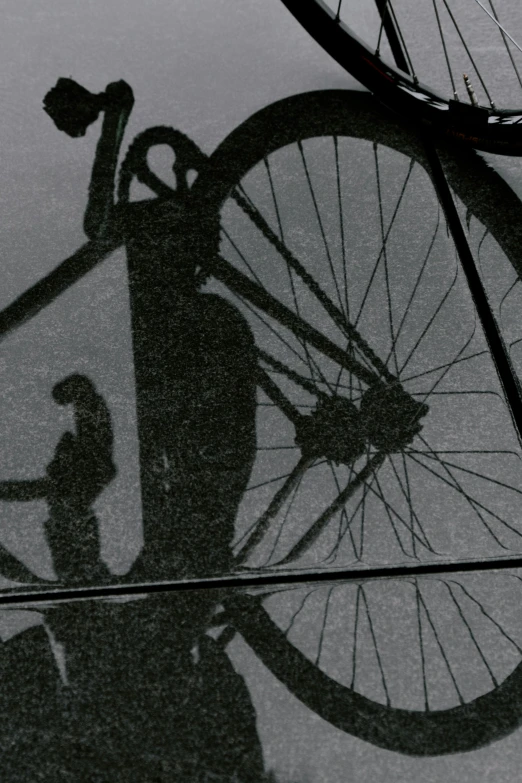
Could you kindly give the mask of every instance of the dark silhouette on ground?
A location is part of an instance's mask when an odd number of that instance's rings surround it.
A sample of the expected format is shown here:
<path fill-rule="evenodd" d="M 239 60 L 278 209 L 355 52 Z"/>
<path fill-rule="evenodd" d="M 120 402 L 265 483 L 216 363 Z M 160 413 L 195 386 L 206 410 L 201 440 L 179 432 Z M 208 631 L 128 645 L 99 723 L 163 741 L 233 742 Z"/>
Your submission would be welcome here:
<path fill-rule="evenodd" d="M 124 240 L 127 252 L 140 452 L 144 549 L 129 578 L 159 579 L 224 573 L 231 565 L 230 550 L 236 512 L 249 477 L 255 454 L 256 352 L 250 329 L 238 311 L 222 298 L 199 292 L 206 255 L 219 252 L 219 215 L 196 227 L 191 224 L 189 183 L 205 164 L 207 158 L 187 136 L 169 127 L 152 128 L 139 135 L 131 145 L 121 167 L 116 204 L 113 197 L 117 163 L 125 125 L 133 104 L 132 90 L 123 82 L 111 83 L 101 96 L 91 96 L 68 80 L 61 80 L 45 99 L 45 107 L 54 120 L 71 135 L 79 135 L 101 107 L 105 114 L 92 172 L 84 228 L 89 239 L 109 238 L 114 231 Z M 162 182 L 147 168 L 147 150 L 158 144 L 169 145 L 175 156 L 173 168 L 174 188 Z M 133 176 L 155 191 L 158 197 L 135 203 L 128 201 Z"/>
<path fill-rule="evenodd" d="M 76 433 L 66 432 L 59 441 L 53 459 L 47 467 L 45 477 L 31 481 L 6 481 L 0 483 L 0 499 L 15 501 L 46 500 L 49 508 L 49 517 L 44 524 L 45 535 L 51 551 L 55 571 L 59 582 L 69 585 L 98 583 L 110 579 L 110 572 L 100 559 L 100 542 L 98 521 L 92 507 L 96 499 L 115 476 L 116 470 L 112 457 L 113 435 L 109 410 L 90 380 L 83 375 L 73 374 L 53 387 L 53 398 L 59 405 L 74 405 Z M 4 575 L 12 575 L 15 579 L 21 575 L 4 571 Z"/>
<path fill-rule="evenodd" d="M 0 699 L 2 719 L 0 742 L 3 779 L 12 783 L 20 781 L 122 783 L 192 781 L 265 781 L 262 753 L 257 735 L 255 713 L 245 684 L 216 640 L 201 634 L 196 644 L 195 631 L 209 612 L 208 596 L 191 594 L 121 603 L 74 603 L 47 611 L 46 628 L 53 642 L 52 646 L 43 626 L 24 631 L 3 647 L 4 676 Z M 58 641 L 65 653 L 61 667 L 52 653 Z"/>
<path fill-rule="evenodd" d="M 508 733 L 518 726 L 520 710 L 511 697 L 519 691 L 520 670 L 473 706 L 416 714 L 373 701 L 331 678 L 293 645 L 256 598 L 200 593 L 118 603 L 80 603 L 45 611 L 45 626 L 25 632 L 5 646 L 6 685 L 2 709 L 6 722 L 0 736 L 11 780 L 30 780 L 36 767 L 42 780 L 188 780 L 261 780 L 265 774 L 252 703 L 242 677 L 234 671 L 225 652 L 228 630 L 217 641 L 207 634 L 217 602 L 225 601 L 224 621 L 232 623 L 263 662 L 308 707 L 340 729 L 392 750 L 427 755 L 471 749 Z M 143 581 L 222 574 L 231 568 L 230 546 L 236 510 L 248 480 L 255 452 L 256 352 L 249 327 L 236 309 L 222 298 L 200 292 L 208 260 L 218 253 L 218 209 L 200 213 L 195 227 L 190 184 L 206 165 L 206 158 L 186 136 L 170 128 L 150 128 L 133 142 L 121 167 L 117 202 L 113 196 L 118 154 L 133 99 L 130 87 L 119 81 L 97 97 L 65 79 L 46 97 L 46 109 L 60 129 L 79 137 L 103 110 L 103 128 L 97 149 L 84 224 L 92 252 L 103 254 L 125 242 L 127 250 L 135 364 L 145 546 L 127 579 Z M 88 379 L 75 375 L 55 387 L 56 402 L 77 405 L 77 433 L 64 435 L 43 480 L 3 483 L 4 499 L 23 500 L 46 497 L 51 514 L 46 527 L 58 577 L 69 584 L 112 580 L 99 557 L 98 531 L 91 504 L 113 476 L 111 420 L 106 406 Z M 365 437 L 379 451 L 374 460 L 404 448 L 419 430 L 426 406 L 411 401 L 398 386 L 368 382 L 359 407 L 329 399 L 309 414 L 295 414 L 297 439 L 303 453 L 348 462 L 362 451 Z M 249 121 L 240 145 L 236 136 L 214 156 L 209 178 L 246 164 L 239 153 L 255 162 L 263 158 L 273 129 L 277 145 L 327 133 L 379 138 L 381 116 L 362 94 L 350 100 L 370 122 L 351 118 L 347 93 L 323 93 L 286 100 Z M 173 188 L 162 182 L 147 168 L 147 152 L 154 144 L 167 144 L 175 153 Z M 0 549 L 0 569 L 15 579 L 30 581 L 31 573 Z M 130 202 L 130 186 L 134 176 L 157 193 L 154 199 Z M 358 444 L 340 437 L 357 418 L 362 425 Z M 412 137 L 396 130 L 392 147 L 408 152 Z M 413 159 L 425 156 L 414 138 Z"/>
<path fill-rule="evenodd" d="M 105 114 L 93 169 L 84 227 L 89 238 L 102 242 L 116 232 L 126 242 L 133 336 L 145 547 L 125 580 L 151 581 L 225 573 L 232 565 L 230 550 L 236 511 L 249 477 L 255 453 L 256 353 L 251 331 L 239 313 L 225 299 L 200 293 L 202 253 L 218 251 L 218 218 L 201 227 L 204 241 L 195 243 L 188 210 L 189 179 L 205 162 L 205 157 L 186 136 L 168 128 L 151 129 L 140 135 L 130 148 L 121 169 L 118 203 L 113 202 L 115 174 L 124 127 L 133 104 L 132 90 L 123 82 L 110 85 L 102 96 L 94 96 L 70 80 L 61 80 L 45 99 L 45 108 L 58 126 L 71 136 L 81 136 L 102 110 Z M 35 780 L 122 783 L 149 781 L 266 781 L 254 709 L 243 678 L 233 669 L 221 642 L 205 634 L 220 596 L 214 593 L 178 594 L 124 602 L 76 602 L 46 608 L 42 625 L 19 634 L 4 646 L 4 687 L 0 690 L 2 774 L 9 782 Z M 115 475 L 111 419 L 107 405 L 87 377 L 74 374 L 53 387 L 54 401 L 75 406 L 76 433 L 64 433 L 43 479 L 0 483 L 0 498 L 15 501 L 46 499 L 50 511 L 45 530 L 58 580 L 66 586 L 107 583 L 115 579 L 101 560 L 98 524 L 91 506 Z M 149 147 L 167 142 L 175 152 L 174 189 L 158 181 L 145 165 Z M 130 204 L 129 186 L 136 175 L 158 193 L 155 199 Z M 14 580 L 37 580 L 6 551 L 4 559 Z"/>

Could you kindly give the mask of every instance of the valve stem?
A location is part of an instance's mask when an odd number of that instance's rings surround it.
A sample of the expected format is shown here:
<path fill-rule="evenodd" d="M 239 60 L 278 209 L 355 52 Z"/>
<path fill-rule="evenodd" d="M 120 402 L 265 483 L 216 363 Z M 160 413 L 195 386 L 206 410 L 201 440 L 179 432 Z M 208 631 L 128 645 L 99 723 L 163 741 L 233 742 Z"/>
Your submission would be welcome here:
<path fill-rule="evenodd" d="M 474 91 L 472 86 L 467 75 L 468 74 L 463 74 L 463 77 L 466 88 L 472 105 L 476 107 L 479 105 Z"/>

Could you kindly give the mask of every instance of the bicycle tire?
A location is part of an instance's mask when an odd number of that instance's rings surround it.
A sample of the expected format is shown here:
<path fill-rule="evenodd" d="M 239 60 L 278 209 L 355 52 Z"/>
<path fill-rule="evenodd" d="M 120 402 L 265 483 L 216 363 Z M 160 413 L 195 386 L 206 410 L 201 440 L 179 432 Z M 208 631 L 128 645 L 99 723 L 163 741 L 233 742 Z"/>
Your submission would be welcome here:
<path fill-rule="evenodd" d="M 500 686 L 465 706 L 451 709 L 424 713 L 400 709 L 391 710 L 334 681 L 314 665 L 299 649 L 288 643 L 287 639 L 258 601 L 251 596 L 236 596 L 227 599 L 226 608 L 234 627 L 264 664 L 302 703 L 333 726 L 381 748 L 411 756 L 433 756 L 471 751 L 504 738 L 522 725 L 522 663 L 517 667 Z"/>
<path fill-rule="evenodd" d="M 522 155 L 522 135 L 518 123 L 522 122 L 522 109 L 498 110 L 494 108 L 485 108 L 446 98 L 428 86 L 420 82 L 405 70 L 407 63 L 401 63 L 402 68 L 385 62 L 372 50 L 321 0 L 282 0 L 285 6 L 321 47 L 386 105 L 403 116 L 413 118 L 445 137 L 463 142 L 477 149 L 505 155 Z"/>
<path fill-rule="evenodd" d="M 424 713 L 387 706 L 368 699 L 329 677 L 288 640 L 271 617 L 250 598 L 234 598 L 226 601 L 232 612 L 232 623 L 273 673 L 304 703 L 335 726 L 381 747 L 413 755 L 436 755 L 473 749 L 505 736 L 519 726 L 522 720 L 522 669 L 520 664 L 498 687 L 460 707 Z M 206 214 L 216 215 L 244 173 L 256 163 L 295 139 L 333 133 L 333 127 L 360 138 L 376 139 L 400 152 L 406 151 L 426 166 L 423 145 L 416 136 L 397 123 L 392 123 L 385 111 L 377 108 L 372 98 L 364 93 L 332 92 L 306 94 L 278 102 L 255 115 L 228 137 L 211 157 L 208 168 L 196 183 L 194 193 L 197 224 L 204 222 Z M 474 174 L 472 161 L 479 160 L 474 152 L 463 158 L 463 184 L 460 195 L 472 201 L 476 193 L 473 178 L 483 175 L 495 193 L 504 192 L 511 209 L 517 211 L 517 199 L 496 174 L 484 165 Z M 500 228 L 503 219 L 497 213 L 490 222 L 515 269 L 520 270 L 519 252 Z M 208 261 L 208 270 L 226 285 L 235 284 L 224 260 Z M 444 154 L 451 163 L 451 181 L 458 189 L 460 161 L 447 149 Z M 486 215 L 487 210 L 483 196 L 474 205 Z M 493 710 L 496 716 L 495 720 L 489 720 Z"/>

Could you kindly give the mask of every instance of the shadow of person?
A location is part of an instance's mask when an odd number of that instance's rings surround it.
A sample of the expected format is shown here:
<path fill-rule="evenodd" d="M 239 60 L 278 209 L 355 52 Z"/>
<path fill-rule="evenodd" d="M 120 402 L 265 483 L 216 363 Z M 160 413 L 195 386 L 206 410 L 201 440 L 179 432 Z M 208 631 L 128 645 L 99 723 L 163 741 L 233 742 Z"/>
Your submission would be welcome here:
<path fill-rule="evenodd" d="M 92 171 L 83 229 L 91 240 L 103 243 L 116 235 L 126 246 L 128 270 L 139 444 L 144 548 L 128 578 L 134 580 L 154 580 L 221 574 L 232 568 L 230 548 L 237 509 L 249 479 L 255 455 L 256 374 L 257 354 L 250 328 L 237 309 L 222 297 L 201 292 L 206 258 L 219 252 L 219 214 L 211 215 L 194 227 L 191 209 L 191 185 L 206 163 L 206 157 L 192 140 L 174 128 L 154 127 L 135 137 L 119 170 L 118 200 L 114 202 L 114 186 L 123 133 L 134 102 L 132 90 L 124 81 L 110 83 L 103 94 L 93 95 L 69 79 L 61 79 L 44 99 L 44 108 L 59 128 L 71 136 L 82 136 L 101 111 L 104 117 Z M 170 187 L 148 168 L 147 153 L 156 145 L 168 145 L 174 154 L 172 173 L 175 185 Z M 135 202 L 129 200 L 133 177 L 153 190 L 157 197 Z"/>
<path fill-rule="evenodd" d="M 93 170 L 84 229 L 94 240 L 120 231 L 127 249 L 134 355 L 145 547 L 125 581 L 147 581 L 224 573 L 230 568 L 235 515 L 249 477 L 255 453 L 256 351 L 250 329 L 238 311 L 222 297 L 201 293 L 203 252 L 217 252 L 219 225 L 217 219 L 199 227 L 204 234 L 196 249 L 190 220 L 188 174 L 204 164 L 204 157 L 190 140 L 171 129 L 153 129 L 137 138 L 123 164 L 118 204 L 111 203 L 114 174 L 122 132 L 132 104 L 130 88 L 119 82 L 90 104 L 89 94 L 67 79 L 46 97 L 47 109 L 59 127 L 75 137 L 103 110 L 104 121 Z M 59 603 L 45 609 L 42 626 L 25 631 L 6 645 L 5 667 L 11 682 L 1 691 L 2 715 L 10 717 L 0 732 L 3 770 L 10 781 L 86 782 L 259 781 L 266 779 L 254 708 L 243 677 L 235 671 L 221 643 L 205 633 L 219 597 L 214 590 L 153 596 L 140 600 Z M 74 405 L 77 432 L 63 434 L 44 478 L 34 482 L 5 482 L 4 497 L 15 501 L 45 496 L 50 512 L 45 528 L 58 577 L 68 585 L 106 583 L 112 577 L 100 560 L 99 531 L 92 504 L 114 476 L 112 427 L 108 407 L 86 376 L 72 375 L 53 388 L 55 402 Z M 175 152 L 176 189 L 169 192 L 146 171 L 146 154 L 152 144 L 168 142 Z M 128 201 L 130 182 L 136 174 L 160 191 L 156 199 L 135 204 Z"/>
<path fill-rule="evenodd" d="M 50 514 L 44 528 L 53 558 L 54 567 L 59 579 L 67 584 L 78 583 L 97 583 L 110 579 L 110 572 L 100 559 L 100 541 L 98 520 L 93 510 L 93 503 L 116 475 L 116 468 L 113 461 L 113 434 L 109 410 L 102 396 L 97 393 L 93 384 L 86 376 L 76 374 L 70 376 L 53 387 L 53 398 L 59 405 L 74 405 L 77 433 L 66 432 L 59 441 L 53 459 L 46 469 L 48 486 L 47 499 Z"/>
<path fill-rule="evenodd" d="M 99 525 L 93 509 L 94 502 L 117 473 L 113 460 L 113 433 L 110 413 L 102 396 L 98 394 L 93 383 L 84 375 L 72 374 L 53 386 L 52 395 L 57 404 L 73 406 L 76 429 L 75 433 L 68 431 L 62 436 L 43 478 L 37 480 L 0 482 L 0 499 L 11 501 L 28 501 L 42 498 L 48 503 L 49 517 L 44 523 L 44 531 L 50 550 L 58 582 L 68 586 L 106 582 L 112 576 L 101 559 Z M 8 570 L 6 575 L 16 577 L 22 575 Z"/>
<path fill-rule="evenodd" d="M 208 596 L 191 593 L 134 600 L 123 603 L 81 602 L 47 610 L 46 625 L 25 631 L 6 644 L 3 651 L 4 678 L 1 693 L 0 743 L 3 777 L 11 783 L 38 781 L 45 783 L 142 783 L 146 780 L 157 783 L 213 781 L 248 783 L 267 780 L 257 729 L 255 712 L 243 677 L 236 672 L 218 640 L 202 635 L 195 644 L 193 635 L 208 611 Z M 55 652 L 64 651 L 59 667 Z"/>

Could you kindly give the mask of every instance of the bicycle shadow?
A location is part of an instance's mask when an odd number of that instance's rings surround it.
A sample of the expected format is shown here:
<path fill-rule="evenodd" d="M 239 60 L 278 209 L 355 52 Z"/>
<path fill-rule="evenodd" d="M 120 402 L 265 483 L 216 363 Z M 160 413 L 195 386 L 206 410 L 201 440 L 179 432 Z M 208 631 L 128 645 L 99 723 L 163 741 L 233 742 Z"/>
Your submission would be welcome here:
<path fill-rule="evenodd" d="M 161 129 L 146 132 L 131 149 L 123 169 L 118 202 L 113 203 L 112 192 L 121 124 L 107 113 L 95 163 L 85 227 L 97 254 L 123 240 L 127 246 L 136 380 L 145 548 L 127 578 L 139 581 L 229 573 L 234 563 L 231 548 L 237 510 L 244 496 L 255 459 L 258 359 L 252 330 L 242 311 L 218 294 L 200 292 L 209 259 L 217 253 L 219 227 L 215 214 L 197 213 L 202 221 L 195 227 L 188 178 L 205 163 L 195 146 L 180 134 Z M 172 596 L 167 599 L 93 608 L 72 604 L 63 611 L 49 611 L 46 623 L 57 652 L 62 644 L 65 656 L 60 669 L 42 629 L 26 632 L 5 646 L 12 685 L 5 712 L 20 716 L 13 776 L 23 755 L 26 771 L 46 752 L 54 781 L 65 752 L 65 739 L 85 767 L 91 764 L 101 780 L 120 763 L 127 765 L 124 780 L 140 780 L 153 769 L 159 780 L 175 776 L 196 780 L 202 757 L 215 774 L 229 780 L 243 763 L 246 779 L 259 780 L 264 772 L 253 707 L 242 677 L 234 672 L 221 644 L 206 634 L 216 601 L 212 596 Z M 56 402 L 77 405 L 78 433 L 63 436 L 45 479 L 34 482 L 33 496 L 49 498 L 50 519 L 46 529 L 58 576 L 71 585 L 111 580 L 100 559 L 93 503 L 114 475 L 110 411 L 89 380 L 76 375 L 57 386 Z M 265 615 L 245 607 L 245 632 L 254 651 L 258 648 L 285 685 L 320 715 L 325 703 L 310 664 L 289 653 L 280 633 L 270 651 L 272 629 Z M 152 143 L 176 145 L 175 188 L 158 183 L 146 165 L 146 152 Z M 370 730 L 363 738 L 408 753 L 407 723 L 400 731 Z M 17 707 L 14 682 L 25 680 L 26 706 L 37 716 L 35 728 L 28 730 Z M 128 196 L 134 175 L 157 192 L 157 198 L 134 205 Z M 300 445 L 308 443 L 313 456 L 321 422 L 332 423 L 317 416 L 313 427 L 301 429 Z M 4 486 L 4 496 L 16 500 L 29 499 L 31 487 L 12 481 Z M 361 730 L 335 707 L 326 719 L 357 735 Z M 378 432 L 372 436 L 382 450 L 392 452 L 398 442 Z M 29 666 L 32 655 L 41 665 L 38 690 Z M 367 398 L 372 420 L 378 419 L 380 399 Z M 445 736 L 445 753 L 458 752 L 458 739 Z M 71 275 L 72 265 L 58 281 L 50 299 Z M 469 180 L 473 181 L 472 159 L 463 157 Z M 285 656 L 296 665 L 292 676 L 283 667 Z M 415 418 L 408 409 L 395 429 Z M 41 727 L 55 722 L 61 728 L 41 734 Z M 24 309 L 11 310 L 10 328 Z M 322 98 L 316 94 L 308 103 L 317 110 Z M 79 135 L 83 122 L 65 126 Z M 419 754 L 434 753 L 427 739 Z M 238 160 L 250 153 L 246 145 L 237 151 Z M 513 258 L 521 251 L 506 239 Z M 128 111 L 128 96 L 115 112 Z M 385 142 L 386 130 L 372 130 Z M 78 535 L 77 521 L 82 520 L 84 535 Z M 166 723 L 178 738 L 174 745 Z M 139 758 L 135 748 L 141 744 L 144 754 Z M 498 717 L 499 732 L 506 728 Z"/>
<path fill-rule="evenodd" d="M 268 780 L 256 728 L 256 717 L 244 680 L 234 669 L 218 640 L 204 634 L 218 598 L 215 594 L 184 594 L 120 603 L 75 603 L 47 608 L 42 625 L 19 634 L 4 645 L 4 665 L 10 680 L 2 690 L 2 712 L 8 719 L 1 731 L 3 773 L 12 781 L 31 779 L 37 768 L 43 780 L 132 780 Z M 176 159 L 177 186 L 166 201 L 124 206 L 124 196 L 113 219 L 127 246 L 135 367 L 145 547 L 124 581 L 149 581 L 225 573 L 229 568 L 236 508 L 247 483 L 255 451 L 256 353 L 249 327 L 237 311 L 220 297 L 198 293 L 200 279 L 192 245 L 184 240 L 183 227 L 190 217 L 183 179 L 196 162 L 189 156 L 182 167 L 183 151 L 194 152 L 183 138 Z M 58 404 L 73 406 L 76 431 L 63 434 L 43 478 L 28 481 L 7 481 L 0 483 L 0 499 L 17 502 L 45 499 L 50 513 L 44 527 L 58 582 L 66 587 L 106 584 L 117 581 L 102 560 L 95 502 L 117 474 L 112 454 L 114 436 L 109 407 L 88 378 L 75 373 L 54 386 L 53 397 Z M 104 187 L 114 151 L 114 119 L 108 111 L 93 170 L 91 197 L 85 220 L 87 234 L 100 231 Z M 4 574 L 18 581 L 36 580 L 28 570 L 5 552 Z M 122 171 L 131 178 L 139 145 L 134 145 Z M 146 144 L 163 142 L 162 131 L 145 137 Z M 167 210 L 158 221 L 158 203 Z"/>

